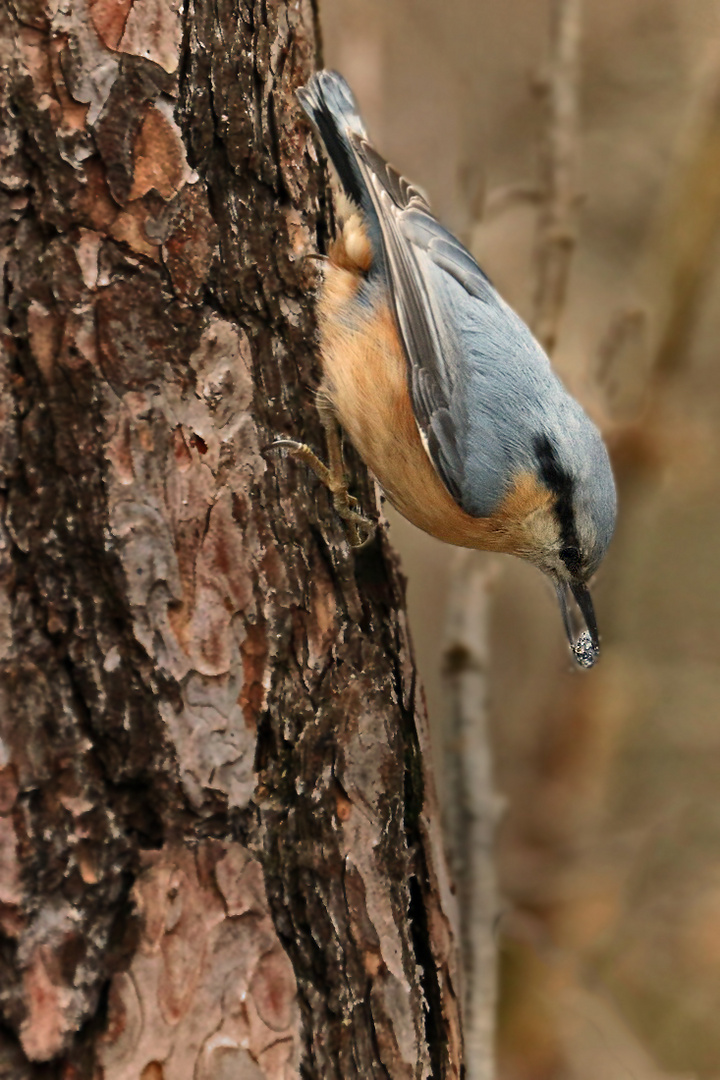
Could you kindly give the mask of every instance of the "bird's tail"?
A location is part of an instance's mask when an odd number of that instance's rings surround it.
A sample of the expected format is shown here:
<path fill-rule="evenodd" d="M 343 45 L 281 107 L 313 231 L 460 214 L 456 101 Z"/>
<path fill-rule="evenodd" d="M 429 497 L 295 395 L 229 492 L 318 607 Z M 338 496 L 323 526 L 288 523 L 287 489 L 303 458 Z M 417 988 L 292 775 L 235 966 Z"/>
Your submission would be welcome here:
<path fill-rule="evenodd" d="M 299 101 L 318 133 L 337 172 L 345 193 L 360 207 L 367 203 L 366 187 L 347 134 L 354 133 L 366 139 L 366 132 L 351 90 L 344 78 L 335 71 L 324 70 L 314 74 L 306 86 L 296 91 Z"/>

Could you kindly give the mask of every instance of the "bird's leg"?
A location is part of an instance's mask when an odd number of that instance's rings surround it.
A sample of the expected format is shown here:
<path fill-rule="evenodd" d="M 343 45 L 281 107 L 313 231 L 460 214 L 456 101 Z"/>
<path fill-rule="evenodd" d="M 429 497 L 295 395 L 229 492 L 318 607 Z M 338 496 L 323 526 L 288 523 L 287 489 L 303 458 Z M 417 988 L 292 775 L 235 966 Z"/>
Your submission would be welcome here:
<path fill-rule="evenodd" d="M 346 526 L 349 541 L 352 547 L 362 547 L 373 537 L 376 524 L 353 509 L 357 504 L 357 500 L 349 494 L 344 464 L 340 429 L 330 402 L 321 395 L 318 399 L 317 406 L 325 434 L 328 453 L 328 465 L 324 463 L 307 444 L 288 439 L 278 439 L 267 449 L 286 448 L 292 456 L 309 467 L 332 494 L 334 508 Z"/>
<path fill-rule="evenodd" d="M 326 397 L 319 395 L 317 406 L 324 431 L 328 453 L 328 470 L 332 480 L 332 486 L 328 485 L 333 495 L 333 501 L 336 511 L 345 522 L 348 528 L 348 537 L 352 546 L 363 547 L 375 534 L 376 524 L 353 509 L 357 504 L 357 500 L 349 494 L 343 454 L 341 430 L 332 406 Z"/>

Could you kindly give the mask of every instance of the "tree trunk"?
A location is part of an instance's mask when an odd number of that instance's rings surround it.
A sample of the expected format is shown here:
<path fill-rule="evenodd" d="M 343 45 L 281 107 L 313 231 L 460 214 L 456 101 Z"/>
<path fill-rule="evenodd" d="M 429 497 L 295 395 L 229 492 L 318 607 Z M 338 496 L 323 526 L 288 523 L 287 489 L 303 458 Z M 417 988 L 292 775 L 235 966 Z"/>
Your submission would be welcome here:
<path fill-rule="evenodd" d="M 317 63 L 318 28 L 312 3 L 146 0 L 2 1 L 0 239 L 4 287 L 0 446 L 0 605 L 1 1077 L 72 1080 L 220 1080 L 459 1077 L 460 1043 L 451 896 L 444 873 L 434 795 L 425 762 L 425 720 L 406 629 L 402 580 L 382 529 L 368 551 L 352 553 L 325 490 L 302 468 L 261 450 L 278 433 L 322 443 L 312 395 L 318 376 L 311 297 L 316 271 L 302 256 L 324 245 L 329 219 L 326 178 L 293 95 Z M 373 488 L 356 459 L 350 461 L 363 511 L 375 511 Z"/>

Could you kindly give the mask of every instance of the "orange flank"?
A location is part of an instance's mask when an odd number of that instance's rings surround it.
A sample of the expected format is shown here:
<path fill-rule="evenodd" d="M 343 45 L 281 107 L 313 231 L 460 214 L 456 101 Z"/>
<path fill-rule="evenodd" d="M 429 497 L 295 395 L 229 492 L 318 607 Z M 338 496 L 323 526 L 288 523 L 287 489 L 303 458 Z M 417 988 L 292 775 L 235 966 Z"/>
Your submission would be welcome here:
<path fill-rule="evenodd" d="M 527 556 L 537 549 L 543 524 L 552 495 L 530 472 L 517 474 L 513 484 L 491 518 L 473 517 L 462 510 L 443 484 L 423 444 L 416 424 L 408 387 L 406 360 L 392 311 L 385 302 L 372 308 L 354 301 L 370 258 L 370 249 L 362 222 L 355 216 L 349 219 L 330 253 L 318 309 L 324 377 L 321 393 L 330 401 L 343 428 L 397 510 L 419 528 L 450 544 Z"/>

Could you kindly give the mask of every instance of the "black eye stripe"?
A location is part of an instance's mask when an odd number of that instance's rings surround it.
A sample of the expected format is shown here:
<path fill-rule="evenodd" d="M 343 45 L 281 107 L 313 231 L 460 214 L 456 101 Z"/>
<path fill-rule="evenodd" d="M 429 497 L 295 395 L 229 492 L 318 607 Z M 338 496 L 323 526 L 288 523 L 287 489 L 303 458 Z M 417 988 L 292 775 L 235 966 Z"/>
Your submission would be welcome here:
<path fill-rule="evenodd" d="M 539 466 L 540 478 L 555 496 L 554 511 L 558 522 L 562 547 L 560 553 L 562 560 L 571 573 L 577 573 L 581 568 L 582 563 L 579 540 L 575 523 L 573 506 L 574 482 L 561 466 L 554 448 L 547 437 L 543 435 L 534 438 L 534 446 Z"/>

